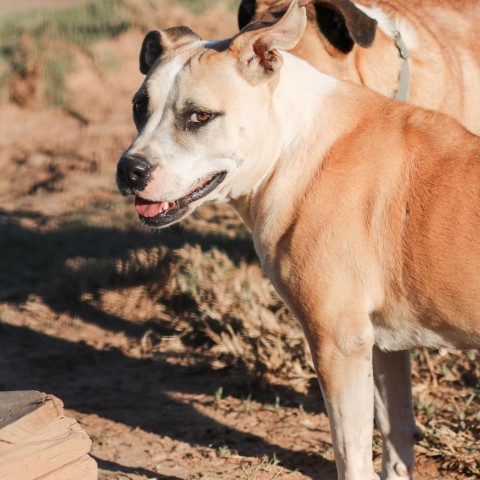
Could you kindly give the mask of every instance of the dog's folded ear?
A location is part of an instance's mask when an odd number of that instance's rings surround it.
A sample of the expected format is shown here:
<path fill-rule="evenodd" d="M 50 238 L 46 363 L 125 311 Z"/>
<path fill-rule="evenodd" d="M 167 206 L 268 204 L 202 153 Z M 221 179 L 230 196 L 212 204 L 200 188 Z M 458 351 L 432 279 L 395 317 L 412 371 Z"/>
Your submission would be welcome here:
<path fill-rule="evenodd" d="M 289 50 L 295 47 L 302 37 L 306 27 L 306 12 L 304 7 L 299 4 L 298 0 L 294 0 L 285 14 L 279 21 L 271 25 L 261 24 L 252 24 L 234 37 L 230 46 L 230 50 L 237 58 L 239 69 L 243 76 L 253 85 L 260 83 L 279 70 L 282 64 L 282 58 L 277 50 Z"/>
<path fill-rule="evenodd" d="M 242 1 L 239 7 L 238 12 L 237 18 L 238 24 L 240 30 L 242 29 L 252 21 L 254 17 L 256 12 L 257 4 L 256 0 L 242 0 Z"/>
<path fill-rule="evenodd" d="M 348 53 L 352 50 L 355 43 L 365 48 L 371 46 L 375 38 L 377 22 L 363 12 L 350 0 L 312 0 L 315 9 L 317 24 L 322 33 L 335 48 L 344 53 Z"/>
<path fill-rule="evenodd" d="M 305 0 L 305 4 L 308 4 L 308 11 L 311 21 L 316 22 L 320 31 L 333 47 L 344 53 L 348 53 L 352 50 L 355 43 L 366 48 L 371 46 L 375 37 L 377 22 L 367 15 L 350 0 Z M 238 12 L 238 25 L 241 30 L 253 20 L 259 8 L 262 12 L 261 18 L 268 18 L 270 14 L 287 4 L 287 0 L 279 4 L 263 0 L 242 0 Z"/>
<path fill-rule="evenodd" d="M 199 36 L 189 28 L 184 26 L 180 26 L 167 29 L 162 31 L 158 30 L 151 31 L 146 35 L 142 44 L 140 55 L 140 70 L 142 74 L 147 75 L 153 66 L 162 55 L 169 49 L 178 47 L 194 41 L 200 40 Z"/>

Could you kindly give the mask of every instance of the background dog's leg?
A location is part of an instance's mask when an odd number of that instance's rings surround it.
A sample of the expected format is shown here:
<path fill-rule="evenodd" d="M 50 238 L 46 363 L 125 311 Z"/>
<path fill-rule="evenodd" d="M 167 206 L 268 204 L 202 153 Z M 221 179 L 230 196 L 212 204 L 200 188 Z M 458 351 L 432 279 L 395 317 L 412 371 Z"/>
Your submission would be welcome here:
<path fill-rule="evenodd" d="M 383 352 L 374 346 L 373 355 L 373 360 L 375 384 L 375 418 L 382 435 L 383 445 L 382 468 L 382 480 L 404 480 L 413 478 L 413 465 L 414 461 L 413 446 L 415 439 L 418 434 L 413 415 L 411 384 L 410 351 L 388 352 Z"/>
<path fill-rule="evenodd" d="M 335 339 L 320 339 L 317 334 L 309 335 L 306 329 L 315 366 L 327 407 L 332 435 L 339 480 L 378 480 L 378 476 L 374 473 L 372 458 L 372 444 L 374 405 L 373 406 L 374 393 L 372 359 L 372 351 L 373 341 L 363 339 L 361 335 L 353 335 L 349 338 Z"/>

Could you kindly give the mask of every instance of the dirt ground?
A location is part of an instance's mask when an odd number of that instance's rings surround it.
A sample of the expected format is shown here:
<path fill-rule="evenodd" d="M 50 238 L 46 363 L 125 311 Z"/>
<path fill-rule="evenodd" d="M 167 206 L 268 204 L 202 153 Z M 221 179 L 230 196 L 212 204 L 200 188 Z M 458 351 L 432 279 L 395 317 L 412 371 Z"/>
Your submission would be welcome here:
<path fill-rule="evenodd" d="M 203 349 L 186 354 L 179 340 L 184 325 L 173 312 L 188 310 L 180 298 L 176 311 L 156 300 L 145 289 L 142 275 L 120 277 L 102 265 L 122 265 L 135 252 L 149 252 L 158 247 L 192 249 L 202 257 L 215 249 L 236 265 L 238 258 L 229 253 L 229 242 L 247 258 L 247 268 L 258 269 L 251 245 L 230 207 L 207 207 L 183 225 L 155 235 L 139 226 L 131 200 L 120 197 L 113 182 L 117 159 L 134 134 L 129 101 L 142 79 L 136 64 L 143 33 L 129 30 L 114 40 L 104 40 L 95 45 L 94 51 L 115 56 L 119 62 L 115 69 L 99 70 L 87 56 L 78 55 L 77 67 L 68 80 L 70 95 L 67 109 L 26 109 L 7 102 L 0 105 L 0 242 L 0 390 L 33 389 L 55 394 L 64 401 L 69 415 L 77 419 L 93 440 L 92 454 L 98 462 L 101 480 L 192 479 L 336 479 L 330 433 L 321 393 L 313 378 L 302 391 L 282 382 L 270 382 L 268 375 L 246 374 L 242 365 L 214 365 Z M 219 7 L 194 18 L 181 8 L 162 2 L 157 22 L 163 27 L 186 23 L 208 38 L 219 38 L 235 31 L 234 13 Z M 418 480 L 479 478 L 469 473 L 440 471 L 441 460 L 420 448 L 416 467 Z M 476 377 L 472 389 L 454 388 L 437 392 L 440 397 L 446 392 L 462 404 L 479 389 Z M 416 379 L 415 392 L 420 397 L 431 385 L 422 377 Z M 478 425 L 467 428 L 478 433 Z"/>

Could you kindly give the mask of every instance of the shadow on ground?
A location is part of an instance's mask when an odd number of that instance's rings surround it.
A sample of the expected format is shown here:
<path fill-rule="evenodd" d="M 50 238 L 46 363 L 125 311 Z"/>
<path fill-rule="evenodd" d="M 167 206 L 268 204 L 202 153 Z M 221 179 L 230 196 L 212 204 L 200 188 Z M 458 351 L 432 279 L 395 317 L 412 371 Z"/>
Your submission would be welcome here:
<path fill-rule="evenodd" d="M 99 469 L 107 471 L 115 472 L 119 472 L 129 474 L 143 475 L 149 478 L 154 478 L 157 480 L 181 480 L 180 477 L 168 476 L 162 475 L 158 473 L 144 468 L 126 467 L 118 463 L 101 459 L 101 458 L 91 455 L 97 463 Z"/>
<path fill-rule="evenodd" d="M 221 424 L 197 411 L 194 406 L 174 400 L 167 392 L 179 392 L 187 394 L 213 394 L 212 385 L 224 385 L 231 396 L 245 397 L 245 385 L 239 384 L 229 372 L 212 371 L 203 363 L 193 367 L 181 367 L 160 356 L 154 360 L 128 357 L 118 349 L 98 350 L 82 342 L 74 343 L 23 327 L 0 323 L 0 389 L 11 390 L 35 389 L 55 394 L 65 402 L 65 407 L 89 414 L 94 414 L 123 424 L 194 445 L 218 447 L 227 444 L 243 456 L 276 455 L 285 467 L 313 476 L 319 467 L 326 472 L 335 467 L 321 455 L 292 451 L 269 443 L 257 435 L 242 432 Z M 0 248 L 2 252 L 2 268 L 0 272 L 0 300 L 19 306 L 34 294 L 58 314 L 67 311 L 85 321 L 114 332 L 123 332 L 132 337 L 141 338 L 147 330 L 163 328 L 153 322 L 135 324 L 123 318 L 103 312 L 80 300 L 77 291 L 75 298 L 62 295 L 62 284 L 58 282 L 58 275 L 70 258 L 79 257 L 97 260 L 125 259 L 131 249 L 158 247 L 163 245 L 173 250 L 188 244 L 197 245 L 204 251 L 214 248 L 226 253 L 235 265 L 240 261 L 257 262 L 250 240 L 234 239 L 214 234 L 203 234 L 178 227 L 162 232 L 161 236 L 138 230 L 127 231 L 114 229 L 72 226 L 44 232 L 23 227 L 19 219 L 31 218 L 41 225 L 41 216 L 24 212 L 8 213 L 0 210 Z M 275 387 L 275 393 L 293 404 L 303 403 L 306 410 L 323 411 L 323 404 L 319 392 L 305 397 L 287 388 Z M 100 459 L 100 467 L 133 473 L 129 468 Z M 253 394 L 256 399 L 266 394 L 272 403 L 272 390 Z M 87 285 L 86 289 L 101 288 L 101 285 Z M 150 470 L 139 473 L 152 476 Z"/>
<path fill-rule="evenodd" d="M 276 455 L 285 467 L 298 470 L 307 475 L 314 475 L 320 468 L 332 469 L 332 464 L 322 456 L 288 450 L 272 444 L 253 434 L 241 432 L 221 424 L 197 411 L 192 405 L 176 401 L 167 392 L 178 392 L 192 394 L 211 394 L 212 375 L 216 384 L 228 384 L 228 377 L 225 373 L 208 371 L 205 367 L 196 368 L 173 365 L 161 359 L 136 359 L 125 356 L 117 349 L 99 351 L 83 343 L 72 343 L 21 327 L 0 323 L 0 364 L 1 378 L 0 389 L 5 390 L 35 389 L 52 393 L 62 399 L 67 407 L 84 413 L 93 414 L 130 426 L 195 445 L 209 446 L 216 448 L 226 444 L 243 456 Z"/>

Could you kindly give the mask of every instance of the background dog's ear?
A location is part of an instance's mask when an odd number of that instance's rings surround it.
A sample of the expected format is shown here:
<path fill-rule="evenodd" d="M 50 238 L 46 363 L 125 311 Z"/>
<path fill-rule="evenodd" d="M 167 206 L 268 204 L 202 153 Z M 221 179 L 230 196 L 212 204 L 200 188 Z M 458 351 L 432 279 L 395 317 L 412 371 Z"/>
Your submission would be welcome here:
<path fill-rule="evenodd" d="M 239 7 L 237 19 L 238 21 L 238 26 L 240 30 L 242 29 L 252 21 L 255 15 L 257 6 L 256 0 L 242 0 L 242 1 Z"/>
<path fill-rule="evenodd" d="M 181 26 L 167 29 L 163 31 L 155 30 L 148 33 L 145 37 L 142 44 L 140 55 L 140 70 L 142 74 L 147 75 L 156 62 L 164 53 L 167 49 L 183 45 L 200 39 L 200 37 L 188 27 Z"/>
<path fill-rule="evenodd" d="M 274 25 L 254 24 L 240 32 L 233 40 L 230 46 L 230 51 L 237 57 L 239 70 L 245 78 L 253 85 L 260 83 L 279 70 L 283 62 L 281 56 L 277 50 L 289 50 L 295 47 L 300 40 L 306 28 L 306 11 L 304 7 L 299 5 L 297 0 L 293 0 L 285 15 Z"/>
<path fill-rule="evenodd" d="M 353 2 L 349 0 L 313 0 L 313 4 L 315 8 L 318 26 L 322 33 L 335 48 L 344 53 L 348 53 L 352 50 L 355 43 L 365 48 L 371 46 L 375 37 L 377 22 L 357 8 Z"/>

